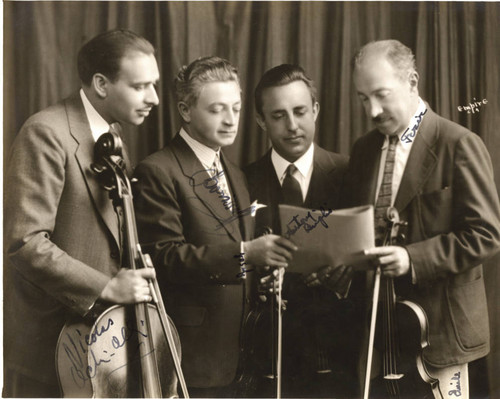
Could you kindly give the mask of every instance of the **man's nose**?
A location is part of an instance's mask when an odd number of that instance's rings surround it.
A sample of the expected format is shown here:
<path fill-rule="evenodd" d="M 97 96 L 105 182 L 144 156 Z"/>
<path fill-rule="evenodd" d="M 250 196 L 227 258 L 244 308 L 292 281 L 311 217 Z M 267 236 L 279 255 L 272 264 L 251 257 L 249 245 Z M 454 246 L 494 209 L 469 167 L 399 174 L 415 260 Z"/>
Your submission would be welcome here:
<path fill-rule="evenodd" d="M 291 131 L 296 131 L 298 128 L 298 124 L 296 119 L 294 115 L 290 115 L 287 119 L 287 129 Z"/>
<path fill-rule="evenodd" d="M 367 112 L 372 119 L 380 115 L 383 111 L 382 107 L 378 101 L 376 100 L 370 100 L 368 101 Z"/>
<path fill-rule="evenodd" d="M 231 109 L 229 109 L 225 114 L 224 123 L 231 126 L 235 125 L 237 118 L 233 110 Z"/>
<path fill-rule="evenodd" d="M 159 99 L 155 88 L 152 84 L 148 89 L 146 95 L 146 99 L 145 99 L 148 104 L 157 105 L 159 104 Z"/>

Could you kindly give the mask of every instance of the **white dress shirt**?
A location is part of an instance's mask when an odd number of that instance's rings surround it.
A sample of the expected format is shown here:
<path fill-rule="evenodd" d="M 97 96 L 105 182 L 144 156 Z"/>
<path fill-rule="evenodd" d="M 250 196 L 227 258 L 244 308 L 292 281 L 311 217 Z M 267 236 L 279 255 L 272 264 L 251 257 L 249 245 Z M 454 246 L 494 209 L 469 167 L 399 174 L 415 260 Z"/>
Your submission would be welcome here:
<path fill-rule="evenodd" d="M 310 183 L 313 169 L 314 151 L 314 144 L 311 144 L 308 150 L 298 159 L 293 163 L 298 170 L 292 175 L 300 184 L 303 201 L 305 201 Z M 273 147 L 271 154 L 271 160 L 280 184 L 281 186 L 286 175 L 286 171 L 291 162 L 286 160 L 276 152 Z"/>
<path fill-rule="evenodd" d="M 97 141 L 101 135 L 110 131 L 110 126 L 105 120 L 97 111 L 90 102 L 82 89 L 80 89 L 80 97 L 81 97 L 87 118 L 88 119 L 94 141 Z"/>

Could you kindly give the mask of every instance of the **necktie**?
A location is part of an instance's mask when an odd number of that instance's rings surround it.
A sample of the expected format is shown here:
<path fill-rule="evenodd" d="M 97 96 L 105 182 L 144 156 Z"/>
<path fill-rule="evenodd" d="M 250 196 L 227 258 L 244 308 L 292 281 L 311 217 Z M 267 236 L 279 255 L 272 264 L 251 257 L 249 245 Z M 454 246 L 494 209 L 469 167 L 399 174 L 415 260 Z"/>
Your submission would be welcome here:
<path fill-rule="evenodd" d="M 394 167 L 396 146 L 398 138 L 397 136 L 389 136 L 389 145 L 386 157 L 382 182 L 375 207 L 375 232 L 376 244 L 377 246 L 381 245 L 386 232 L 387 226 L 386 211 L 391 206 L 392 198 L 392 179 Z"/>
<path fill-rule="evenodd" d="M 220 161 L 220 153 L 217 151 L 212 168 L 215 172 L 212 177 L 216 177 L 217 181 L 218 188 L 220 189 L 222 195 L 228 197 L 228 200 L 223 201 L 225 208 L 232 212 L 232 203 L 229 188 L 227 184 L 227 180 L 223 170 L 222 165 Z"/>
<path fill-rule="evenodd" d="M 297 170 L 296 166 L 292 163 L 287 167 L 286 171 L 286 175 L 283 181 L 282 188 L 282 203 L 290 205 L 299 206 L 303 206 L 302 191 L 299 182 L 292 176 Z"/>

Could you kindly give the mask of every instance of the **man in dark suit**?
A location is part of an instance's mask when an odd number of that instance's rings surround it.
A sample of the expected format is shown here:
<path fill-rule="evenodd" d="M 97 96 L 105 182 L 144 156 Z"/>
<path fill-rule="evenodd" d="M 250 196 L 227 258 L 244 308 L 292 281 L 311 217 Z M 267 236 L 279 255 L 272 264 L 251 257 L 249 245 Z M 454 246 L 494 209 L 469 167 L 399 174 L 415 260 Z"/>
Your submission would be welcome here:
<path fill-rule="evenodd" d="M 144 249 L 152 255 L 163 290 L 167 308 L 179 331 L 183 354 L 182 364 L 190 394 L 195 397 L 216 397 L 233 396 L 228 388 L 235 378 L 240 352 L 239 337 L 244 308 L 245 269 L 266 265 L 285 266 L 295 248 L 291 242 L 275 235 L 252 240 L 252 215 L 255 211 L 255 205 L 251 205 L 243 173 L 224 156 L 221 148 L 233 143 L 237 133 L 241 103 L 241 91 L 236 70 L 228 61 L 212 56 L 199 59 L 181 68 L 175 80 L 175 87 L 179 112 L 182 118 L 182 128 L 169 145 L 148 157 L 137 166 L 136 210 L 140 239 Z"/>
<path fill-rule="evenodd" d="M 467 363 L 487 355 L 489 348 L 489 328 L 482 268 L 481 263 L 498 251 L 500 239 L 500 208 L 488 151 L 479 137 L 465 128 L 435 114 L 418 95 L 418 76 L 413 55 L 410 49 L 394 39 L 366 44 L 356 55 L 353 66 L 355 87 L 369 118 L 373 121 L 375 128 L 356 142 L 352 150 L 348 176 L 350 205 L 375 204 L 376 236 L 379 240 L 386 226 L 385 216 L 388 207 L 394 206 L 399 213 L 400 219 L 407 222 L 406 243 L 402 246 L 377 247 L 366 251 L 368 255 L 375 256 L 381 266 L 383 275 L 395 278 L 396 293 L 420 305 L 427 315 L 430 345 L 422 354 L 429 373 L 440 380 L 441 393 L 446 397 L 468 397 Z"/>
<path fill-rule="evenodd" d="M 107 193 L 100 185 L 90 168 L 93 158 L 94 142 L 116 122 L 140 125 L 158 100 L 154 86 L 159 78 L 153 47 L 148 41 L 129 31 L 110 31 L 95 37 L 81 48 L 78 58 L 78 69 L 83 89 L 63 101 L 34 115 L 25 122 L 13 145 L 5 178 L 4 223 L 5 273 L 4 357 L 5 378 L 4 396 L 23 397 L 60 397 L 55 365 L 55 352 L 59 334 L 68 317 L 87 315 L 97 302 L 126 304 L 151 300 L 147 280 L 155 275 L 151 270 L 134 271 L 120 268 L 121 253 L 119 220 Z"/>
<path fill-rule="evenodd" d="M 258 124 L 267 134 L 273 147 L 259 160 L 245 168 L 251 199 L 268 206 L 257 212 L 256 221 L 257 230 L 267 226 L 280 235 L 279 204 L 288 204 L 318 210 L 322 208 L 326 210 L 337 209 L 341 184 L 347 164 L 346 156 L 327 151 L 314 144 L 315 123 L 319 110 L 314 84 L 301 67 L 296 65 L 284 64 L 268 70 L 262 77 L 254 92 Z M 335 269 L 327 265 L 308 277 L 290 271 L 285 274 L 283 296 L 287 301 L 287 309 L 284 313 L 283 339 L 284 343 L 283 392 L 285 396 L 328 396 L 338 394 L 348 395 L 349 366 L 344 363 L 348 357 L 342 355 L 343 349 L 347 349 L 346 339 L 349 334 L 345 334 L 337 327 L 345 324 L 341 298 L 346 294 L 350 273 L 343 265 Z M 352 363 L 350 377 L 352 382 L 355 368 Z"/>

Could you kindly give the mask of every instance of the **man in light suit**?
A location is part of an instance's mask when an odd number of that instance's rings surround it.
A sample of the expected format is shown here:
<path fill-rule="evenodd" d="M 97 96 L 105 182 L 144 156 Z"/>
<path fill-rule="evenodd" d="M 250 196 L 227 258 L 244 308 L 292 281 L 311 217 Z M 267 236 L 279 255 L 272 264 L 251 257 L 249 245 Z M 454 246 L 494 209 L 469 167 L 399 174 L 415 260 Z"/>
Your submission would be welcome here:
<path fill-rule="evenodd" d="M 273 146 L 262 158 L 245 168 L 251 199 L 268 206 L 256 212 L 256 231 L 268 226 L 280 235 L 279 204 L 288 204 L 316 210 L 332 210 L 338 207 L 340 189 L 348 160 L 347 156 L 327 151 L 314 144 L 315 123 L 320 107 L 316 97 L 314 83 L 299 65 L 282 64 L 265 72 L 255 90 L 255 101 L 258 124 L 266 133 Z M 334 269 L 327 265 L 309 277 L 290 271 L 285 274 L 283 296 L 287 301 L 287 309 L 284 313 L 283 340 L 283 395 L 295 397 L 316 397 L 355 394 L 349 388 L 355 387 L 355 362 L 349 368 L 348 339 L 352 334 L 347 334 L 338 327 L 342 325 L 347 329 L 346 301 L 338 299 L 346 295 L 350 274 L 344 266 Z M 289 167 L 294 167 L 292 182 L 296 187 L 296 196 L 287 186 Z M 265 396 L 269 396 L 270 392 L 261 392 Z"/>
<path fill-rule="evenodd" d="M 240 331 L 244 309 L 245 279 L 240 278 L 258 266 L 272 265 L 285 267 L 295 248 L 291 242 L 275 235 L 251 240 L 253 225 L 251 216 L 255 211 L 255 205 L 251 205 L 243 173 L 225 157 L 221 148 L 232 144 L 237 133 L 241 103 L 241 91 L 236 70 L 228 61 L 213 56 L 198 59 L 180 69 L 175 81 L 178 109 L 182 119 L 182 128 L 169 145 L 140 162 L 135 171 L 137 182 L 135 197 L 136 212 L 140 239 L 144 249 L 152 255 L 164 294 L 167 309 L 179 332 L 183 353 L 183 371 L 192 397 L 217 397 L 232 396 L 230 386 L 236 375 L 240 350 Z"/>
<path fill-rule="evenodd" d="M 369 118 L 373 121 L 375 128 L 356 142 L 352 150 L 348 175 L 350 205 L 375 204 L 376 237 L 386 228 L 385 213 L 388 207 L 394 206 L 399 213 L 400 219 L 407 222 L 406 243 L 402 246 L 376 247 L 366 251 L 366 255 L 375 256 L 382 269 L 383 275 L 395 278 L 396 294 L 421 306 L 427 315 L 430 346 L 423 351 L 423 359 L 430 375 L 440 380 L 441 393 L 446 397 L 468 397 L 467 363 L 486 355 L 489 351 L 489 327 L 482 267 L 481 263 L 498 251 L 500 239 L 500 209 L 489 154 L 480 138 L 469 130 L 437 115 L 419 96 L 414 57 L 410 49 L 394 39 L 368 43 L 356 55 L 353 66 L 355 87 Z M 388 394 L 378 392 L 383 398 Z"/>
<path fill-rule="evenodd" d="M 151 300 L 147 279 L 154 277 L 154 271 L 120 269 L 122 253 L 119 218 L 106 191 L 100 185 L 90 168 L 93 158 L 95 141 L 116 122 L 139 125 L 158 102 L 155 86 L 159 76 L 153 48 L 147 40 L 129 31 L 116 30 L 101 34 L 84 45 L 79 52 L 78 69 L 83 88 L 63 101 L 32 116 L 25 122 L 13 145 L 5 177 L 4 224 L 5 272 L 4 365 L 4 396 L 21 397 L 59 397 L 60 393 L 55 366 L 55 351 L 59 334 L 68 317 L 88 315 L 98 303 L 137 303 Z"/>

